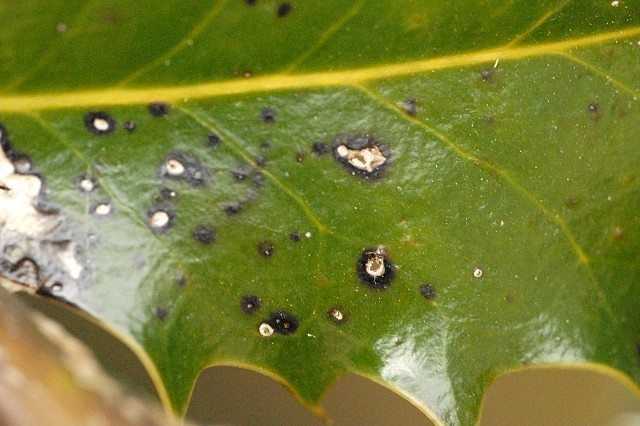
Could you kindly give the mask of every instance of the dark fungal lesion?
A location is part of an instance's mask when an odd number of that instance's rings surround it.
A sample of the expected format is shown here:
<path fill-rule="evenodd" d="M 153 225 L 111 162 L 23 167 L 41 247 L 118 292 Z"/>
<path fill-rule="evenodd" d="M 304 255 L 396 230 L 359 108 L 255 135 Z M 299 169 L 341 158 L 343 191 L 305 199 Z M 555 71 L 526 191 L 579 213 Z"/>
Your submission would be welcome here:
<path fill-rule="evenodd" d="M 280 18 L 286 17 L 288 15 L 292 12 L 293 8 L 292 4 L 288 2 L 283 2 L 278 5 L 276 12 L 277 16 Z"/>
<path fill-rule="evenodd" d="M 148 110 L 150 114 L 154 117 L 162 117 L 168 115 L 170 111 L 170 106 L 168 103 L 162 102 L 153 102 L 148 105 Z"/>
<path fill-rule="evenodd" d="M 287 311 L 282 310 L 272 313 L 266 323 L 270 325 L 274 332 L 281 335 L 289 335 L 295 333 L 299 326 L 299 322 L 297 318 L 292 314 Z"/>
<path fill-rule="evenodd" d="M 214 228 L 208 225 L 201 224 L 201 225 L 196 226 L 192 232 L 192 235 L 195 240 L 205 245 L 209 245 L 215 242 L 216 237 L 216 233 Z"/>
<path fill-rule="evenodd" d="M 261 300 L 258 296 L 254 295 L 244 295 L 240 301 L 240 305 L 242 312 L 249 315 L 253 314 L 259 310 L 261 306 Z"/>
<path fill-rule="evenodd" d="M 103 111 L 90 111 L 85 114 L 84 119 L 84 123 L 86 128 L 91 132 L 97 135 L 104 135 L 109 134 L 115 131 L 116 127 L 116 120 L 107 113 Z"/>
<path fill-rule="evenodd" d="M 417 115 L 418 107 L 417 100 L 414 98 L 408 98 L 403 101 L 399 103 L 400 108 L 408 115 L 412 116 L 416 116 Z"/>
<path fill-rule="evenodd" d="M 264 123 L 271 124 L 275 123 L 277 114 L 275 110 L 274 109 L 269 107 L 264 107 L 261 111 L 260 115 L 261 119 Z"/>
<path fill-rule="evenodd" d="M 426 283 L 424 284 L 423 284 L 419 287 L 419 291 L 422 297 L 423 297 L 427 300 L 431 300 L 435 299 L 437 294 L 435 288 L 432 284 Z"/>
<path fill-rule="evenodd" d="M 366 179 L 373 179 L 382 177 L 384 170 L 388 167 L 391 156 L 390 148 L 376 140 L 372 135 L 365 134 L 363 135 L 340 135 L 334 139 L 333 150 L 335 159 L 345 167 L 352 175 L 356 175 Z"/>
<path fill-rule="evenodd" d="M 388 289 L 395 277 L 396 268 L 389 257 L 386 249 L 381 246 L 364 249 L 356 264 L 356 272 L 361 282 L 373 289 L 382 290 Z"/>
<path fill-rule="evenodd" d="M 258 243 L 257 248 L 258 253 L 264 257 L 270 257 L 274 255 L 275 249 L 273 242 L 269 241 L 262 241 Z"/>
<path fill-rule="evenodd" d="M 160 168 L 160 175 L 165 178 L 185 181 L 193 186 L 199 186 L 204 185 L 207 175 L 204 168 L 199 161 L 192 156 L 182 151 L 171 151 L 166 157 Z"/>

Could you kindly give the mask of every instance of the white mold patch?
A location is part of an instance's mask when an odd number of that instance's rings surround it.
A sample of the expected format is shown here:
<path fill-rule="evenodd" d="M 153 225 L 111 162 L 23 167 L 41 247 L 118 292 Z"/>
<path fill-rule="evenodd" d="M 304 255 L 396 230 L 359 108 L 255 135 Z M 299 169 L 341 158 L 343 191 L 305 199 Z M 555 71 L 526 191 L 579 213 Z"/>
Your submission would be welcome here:
<path fill-rule="evenodd" d="M 0 281 L 5 283 L 11 282 L 11 290 L 21 289 L 34 292 L 53 293 L 68 300 L 76 294 L 78 287 L 77 281 L 83 276 L 84 268 L 78 257 L 78 249 L 61 214 L 56 211 L 44 211 L 39 208 L 43 183 L 41 178 L 32 174 L 21 174 L 16 165 L 10 161 L 4 149 L 0 149 Z"/>
<path fill-rule="evenodd" d="M 362 176 L 366 178 L 373 177 L 379 177 L 381 172 L 388 164 L 390 156 L 390 152 L 387 147 L 379 143 L 372 137 L 367 135 L 350 137 L 342 136 L 337 137 L 334 143 L 334 156 L 340 162 L 353 174 Z"/>

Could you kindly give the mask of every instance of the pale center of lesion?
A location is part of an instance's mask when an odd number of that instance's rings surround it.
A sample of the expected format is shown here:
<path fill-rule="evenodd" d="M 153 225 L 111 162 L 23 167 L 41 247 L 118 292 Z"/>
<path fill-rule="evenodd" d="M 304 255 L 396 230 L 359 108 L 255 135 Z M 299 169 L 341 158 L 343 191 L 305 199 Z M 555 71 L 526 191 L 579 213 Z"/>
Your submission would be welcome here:
<path fill-rule="evenodd" d="M 337 147 L 336 152 L 339 157 L 344 159 L 355 168 L 371 173 L 385 163 L 387 159 L 379 147 L 374 145 L 360 149 L 351 149 L 345 145 L 341 145 Z"/>

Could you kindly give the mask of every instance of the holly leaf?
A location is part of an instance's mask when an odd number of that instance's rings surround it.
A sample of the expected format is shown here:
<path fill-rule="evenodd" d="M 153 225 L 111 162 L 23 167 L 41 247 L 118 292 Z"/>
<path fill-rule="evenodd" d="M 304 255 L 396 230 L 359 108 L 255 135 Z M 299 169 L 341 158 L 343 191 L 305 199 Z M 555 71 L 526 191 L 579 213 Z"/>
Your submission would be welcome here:
<path fill-rule="evenodd" d="M 237 365 L 260 371 L 286 384 L 306 404 L 320 414 L 321 395 L 340 375 L 350 371 L 373 379 L 402 394 L 435 419 L 454 426 L 475 423 L 486 387 L 500 374 L 526 367 L 590 368 L 616 376 L 638 392 L 640 324 L 637 314 L 640 236 L 638 168 L 640 36 L 640 3 L 633 1 L 353 1 L 167 1 L 159 5 L 120 0 L 68 1 L 23 1 L 1 7 L 0 114 L 3 147 L 0 201 L 2 276 L 21 289 L 58 299 L 92 316 L 134 348 L 147 367 L 163 400 L 178 414 L 184 413 L 198 373 L 210 365 Z"/>

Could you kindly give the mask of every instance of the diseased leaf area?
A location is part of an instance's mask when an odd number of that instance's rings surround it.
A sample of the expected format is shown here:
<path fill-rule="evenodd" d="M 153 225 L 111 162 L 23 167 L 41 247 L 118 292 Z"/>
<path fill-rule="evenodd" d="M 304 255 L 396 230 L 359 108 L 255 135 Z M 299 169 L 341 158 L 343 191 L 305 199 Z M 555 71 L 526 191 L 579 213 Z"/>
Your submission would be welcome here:
<path fill-rule="evenodd" d="M 140 1 L 17 1 L 0 6 L 0 87 L 3 158 L 0 197 L 2 275 L 37 293 L 58 298 L 96 317 L 136 347 L 157 379 L 161 394 L 179 414 L 185 411 L 196 377 L 205 366 L 220 364 L 248 366 L 282 378 L 309 406 L 316 406 L 326 388 L 345 372 L 358 372 L 399 390 L 448 425 L 474 424 L 484 390 L 498 374 L 529 365 L 601 364 L 616 369 L 636 383 L 640 378 L 638 297 L 640 234 L 639 150 L 640 4 L 634 1 L 282 1 L 169 1 L 152 6 Z"/>

